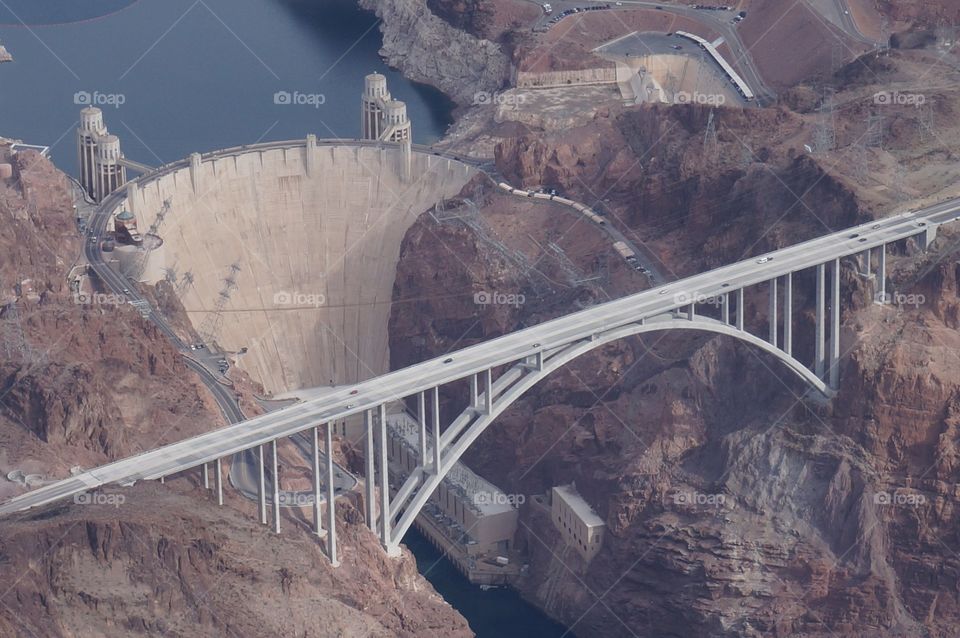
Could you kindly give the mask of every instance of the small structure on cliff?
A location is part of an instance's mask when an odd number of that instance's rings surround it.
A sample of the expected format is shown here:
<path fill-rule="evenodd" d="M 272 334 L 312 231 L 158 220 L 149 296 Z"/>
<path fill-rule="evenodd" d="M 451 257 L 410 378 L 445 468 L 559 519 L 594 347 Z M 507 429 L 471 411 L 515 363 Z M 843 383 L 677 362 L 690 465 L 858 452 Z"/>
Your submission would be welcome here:
<path fill-rule="evenodd" d="M 604 522 L 576 490 L 573 484 L 564 486 L 557 486 L 552 489 L 551 510 L 551 519 L 567 543 L 574 547 L 587 563 L 598 553 L 602 545 L 605 528 Z"/>

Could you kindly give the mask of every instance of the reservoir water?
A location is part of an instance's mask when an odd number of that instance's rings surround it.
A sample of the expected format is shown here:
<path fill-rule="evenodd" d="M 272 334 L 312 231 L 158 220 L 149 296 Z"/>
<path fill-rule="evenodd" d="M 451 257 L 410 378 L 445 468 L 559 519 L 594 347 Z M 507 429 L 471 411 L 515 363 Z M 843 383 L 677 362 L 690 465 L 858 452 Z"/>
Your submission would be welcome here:
<path fill-rule="evenodd" d="M 386 74 L 392 94 L 407 103 L 416 142 L 430 143 L 442 135 L 451 120 L 452 104 L 437 90 L 410 82 L 386 67 L 377 54 L 381 43 L 376 16 L 359 10 L 352 0 L 83 0 L 4 0 L 0 5 L 0 39 L 16 61 L 0 65 L 0 135 L 50 147 L 56 165 L 75 174 L 75 130 L 80 109 L 86 101 L 101 107 L 109 130 L 120 137 L 125 156 L 155 166 L 189 154 L 260 141 L 292 139 L 307 136 L 356 138 L 359 133 L 359 101 L 364 75 L 375 70 Z"/>
<path fill-rule="evenodd" d="M 392 95 L 407 102 L 416 142 L 429 143 L 439 138 L 451 121 L 452 103 L 435 89 L 410 82 L 384 65 L 377 54 L 381 43 L 376 17 L 357 9 L 354 0 L 1 0 L 0 5 L 0 39 L 16 60 L 0 65 L 0 135 L 50 147 L 53 160 L 64 171 L 76 175 L 75 133 L 80 108 L 90 101 L 102 108 L 108 128 L 120 137 L 126 157 L 155 166 L 203 151 L 262 141 L 292 139 L 307 136 L 357 138 L 359 131 L 359 100 L 365 74 L 375 70 L 386 74 Z M 413 529 L 406 539 L 422 572 L 482 638 L 561 637 L 566 631 L 509 590 L 501 589 L 484 592 L 470 584 Z M 276 99 L 289 93 L 291 100 Z"/>

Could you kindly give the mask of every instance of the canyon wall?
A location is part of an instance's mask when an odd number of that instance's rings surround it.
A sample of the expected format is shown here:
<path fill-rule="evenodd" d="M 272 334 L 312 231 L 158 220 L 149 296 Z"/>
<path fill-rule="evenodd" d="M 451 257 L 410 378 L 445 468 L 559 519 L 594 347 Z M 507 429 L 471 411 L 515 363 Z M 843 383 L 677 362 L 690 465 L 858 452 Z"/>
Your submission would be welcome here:
<path fill-rule="evenodd" d="M 383 44 L 380 52 L 390 65 L 399 69 L 411 80 L 434 85 L 461 104 L 472 104 L 477 92 L 492 92 L 501 88 L 509 76 L 510 64 L 508 58 L 495 42 L 478 38 L 454 27 L 431 12 L 424 0 L 359 0 L 360 6 L 374 12 L 381 21 Z"/>

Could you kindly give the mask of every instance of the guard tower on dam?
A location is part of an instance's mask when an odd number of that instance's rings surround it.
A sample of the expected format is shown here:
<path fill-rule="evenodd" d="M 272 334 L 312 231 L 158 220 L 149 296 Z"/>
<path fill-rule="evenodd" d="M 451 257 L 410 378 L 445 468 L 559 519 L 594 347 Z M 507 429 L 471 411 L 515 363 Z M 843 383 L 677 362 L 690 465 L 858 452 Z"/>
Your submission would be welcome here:
<path fill-rule="evenodd" d="M 403 152 L 403 174 L 405 180 L 409 179 L 411 170 L 412 132 L 412 124 L 408 117 L 405 102 L 393 99 L 388 89 L 386 77 L 379 73 L 373 73 L 365 76 L 364 91 L 361 97 L 361 139 L 397 143 L 401 145 Z"/>
<path fill-rule="evenodd" d="M 127 180 L 126 168 L 118 137 L 109 133 L 104 123 L 101 109 L 94 107 L 87 107 L 81 110 L 80 123 L 77 133 L 77 141 L 79 165 L 79 180 L 82 187 L 94 201 L 99 202 L 112 192 L 125 184 Z"/>

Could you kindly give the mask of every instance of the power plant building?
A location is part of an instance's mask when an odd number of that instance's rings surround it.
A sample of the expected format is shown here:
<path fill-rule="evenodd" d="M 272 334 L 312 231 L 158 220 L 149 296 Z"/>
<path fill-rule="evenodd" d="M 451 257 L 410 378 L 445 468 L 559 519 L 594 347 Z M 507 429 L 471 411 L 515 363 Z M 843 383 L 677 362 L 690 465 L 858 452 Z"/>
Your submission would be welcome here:
<path fill-rule="evenodd" d="M 605 529 L 605 523 L 582 497 L 573 485 L 554 487 L 552 491 L 551 506 L 551 518 L 555 526 L 560 532 L 566 543 L 575 547 L 579 554 L 588 562 L 598 553 L 602 545 Z"/>
<path fill-rule="evenodd" d="M 417 520 L 417 527 L 436 545 L 448 553 L 463 573 L 473 580 L 471 572 L 479 560 L 506 556 L 511 551 L 518 524 L 519 511 L 509 496 L 458 461 L 449 472 L 432 495 Z M 395 412 L 387 416 L 388 450 L 391 473 L 397 476 L 390 481 L 398 486 L 420 464 L 419 441 L 419 425 L 407 412 Z M 429 458 L 433 443 L 428 441 L 427 448 Z M 434 537 L 439 533 L 443 535 L 442 539 Z"/>

